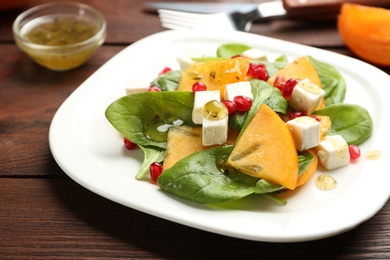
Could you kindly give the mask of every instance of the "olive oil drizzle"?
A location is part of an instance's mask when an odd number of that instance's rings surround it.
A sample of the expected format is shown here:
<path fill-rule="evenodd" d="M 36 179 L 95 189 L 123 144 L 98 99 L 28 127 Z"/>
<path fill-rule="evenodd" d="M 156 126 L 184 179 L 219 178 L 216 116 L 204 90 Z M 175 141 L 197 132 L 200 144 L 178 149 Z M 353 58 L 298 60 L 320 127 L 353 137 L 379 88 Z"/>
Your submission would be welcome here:
<path fill-rule="evenodd" d="M 67 17 L 56 17 L 50 21 L 44 22 L 40 24 L 33 28 L 24 35 L 25 38 L 33 43 L 49 46 L 61 46 L 79 43 L 88 39 L 95 35 L 98 31 L 98 27 L 90 21 L 83 19 L 78 19 L 74 17 L 69 16 Z"/>

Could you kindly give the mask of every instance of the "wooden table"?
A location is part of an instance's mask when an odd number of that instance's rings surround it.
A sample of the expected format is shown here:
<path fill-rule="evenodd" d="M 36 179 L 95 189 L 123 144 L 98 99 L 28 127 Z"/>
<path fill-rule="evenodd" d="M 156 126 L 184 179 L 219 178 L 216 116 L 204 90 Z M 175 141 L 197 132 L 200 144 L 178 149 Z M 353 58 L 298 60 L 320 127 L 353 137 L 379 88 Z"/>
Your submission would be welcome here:
<path fill-rule="evenodd" d="M 108 22 L 108 37 L 104 45 L 86 65 L 68 72 L 53 72 L 38 66 L 16 47 L 12 37 L 11 24 L 20 12 L 31 7 L 48 1 L 32 0 L 20 9 L 0 12 L 0 199 L 0 259 L 25 259 L 40 258 L 63 259 L 99 258 L 160 259 L 209 259 L 276 258 L 280 257 L 342 259 L 390 259 L 390 203 L 386 204 L 382 210 L 371 219 L 351 231 L 323 240 L 299 243 L 268 243 L 249 241 L 227 237 L 187 227 L 154 217 L 120 205 L 97 195 L 77 184 L 66 175 L 55 162 L 49 149 L 48 134 L 50 123 L 57 109 L 74 90 L 103 64 L 125 47 L 146 36 L 163 30 L 156 15 L 142 12 L 143 1 L 122 0 L 108 1 L 80 0 L 101 10 Z M 338 35 L 334 22 L 325 22 L 312 25 L 300 22 L 277 21 L 270 24 L 255 24 L 253 32 L 319 47 L 352 56 L 351 52 L 346 49 Z M 381 68 L 389 73 L 390 69 Z"/>

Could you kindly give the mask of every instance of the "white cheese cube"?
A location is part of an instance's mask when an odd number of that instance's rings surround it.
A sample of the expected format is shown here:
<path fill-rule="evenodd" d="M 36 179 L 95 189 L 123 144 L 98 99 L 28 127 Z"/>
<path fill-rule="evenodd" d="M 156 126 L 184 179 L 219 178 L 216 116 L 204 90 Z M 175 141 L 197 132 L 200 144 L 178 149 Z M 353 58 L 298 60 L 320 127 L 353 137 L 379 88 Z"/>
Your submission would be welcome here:
<path fill-rule="evenodd" d="M 198 58 L 203 56 L 203 54 L 195 50 L 190 48 L 180 56 L 177 59 L 178 62 L 181 69 L 182 70 L 188 68 L 191 64 L 195 63 L 193 59 L 191 58 Z"/>
<path fill-rule="evenodd" d="M 205 146 L 218 145 L 222 145 L 226 143 L 228 134 L 228 117 L 226 117 L 226 118 L 218 120 L 211 120 L 204 118 L 203 117 L 202 134 L 202 145 Z"/>
<path fill-rule="evenodd" d="M 349 152 L 348 145 L 344 139 L 341 135 L 335 135 L 331 136 L 325 136 L 324 138 L 316 148 L 317 154 L 320 162 L 326 169 L 330 170 L 342 167 L 348 165 L 350 160 L 350 156 Z"/>
<path fill-rule="evenodd" d="M 319 122 L 313 118 L 306 116 L 301 116 L 303 117 L 298 117 L 292 120 L 287 121 L 286 124 L 291 132 L 294 140 L 295 144 L 297 150 L 302 151 L 315 147 L 320 143 L 320 122 Z"/>
<path fill-rule="evenodd" d="M 268 60 L 267 59 L 267 55 L 266 57 L 265 53 L 260 50 L 255 48 L 252 48 L 247 50 L 242 53 L 243 55 L 252 59 Z"/>
<path fill-rule="evenodd" d="M 253 99 L 253 95 L 251 89 L 251 85 L 249 81 L 243 81 L 241 82 L 234 83 L 230 84 L 227 84 L 225 87 L 224 99 L 233 101 L 234 97 L 242 95 L 250 98 Z"/>
<path fill-rule="evenodd" d="M 298 82 L 298 83 L 293 90 L 291 97 L 289 101 L 289 105 L 297 111 L 301 112 L 305 112 L 309 115 L 316 110 L 325 94 L 325 91 L 312 82 L 308 79 L 305 79 Z"/>
<path fill-rule="evenodd" d="M 203 106 L 208 102 L 214 100 L 218 100 L 216 101 L 220 102 L 220 93 L 219 89 L 214 91 L 199 91 L 195 92 L 194 103 L 192 114 L 192 119 L 195 124 L 202 124 L 203 118 Z"/>
<path fill-rule="evenodd" d="M 149 88 L 150 83 L 146 82 L 136 81 L 129 81 L 128 83 L 127 81 L 125 88 L 126 94 L 129 94 L 143 92 L 147 92 Z"/>

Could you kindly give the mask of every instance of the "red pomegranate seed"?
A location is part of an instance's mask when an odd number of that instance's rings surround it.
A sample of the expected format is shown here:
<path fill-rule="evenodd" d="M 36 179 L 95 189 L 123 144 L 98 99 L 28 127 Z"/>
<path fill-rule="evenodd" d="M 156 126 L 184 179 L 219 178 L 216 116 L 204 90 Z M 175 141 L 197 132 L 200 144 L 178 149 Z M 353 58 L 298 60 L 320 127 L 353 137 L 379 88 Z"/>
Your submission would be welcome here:
<path fill-rule="evenodd" d="M 161 92 L 161 89 L 158 87 L 153 85 L 149 87 L 148 91 L 151 92 Z"/>
<path fill-rule="evenodd" d="M 166 73 L 171 71 L 171 68 L 167 67 L 165 67 L 158 75 L 160 76 Z"/>
<path fill-rule="evenodd" d="M 287 80 L 285 86 L 283 94 L 286 99 L 290 99 L 292 94 L 293 90 L 298 83 L 299 81 L 299 79 L 293 78 L 289 78 L 291 79 Z"/>
<path fill-rule="evenodd" d="M 283 93 L 285 88 L 286 82 L 286 81 L 283 75 L 279 74 L 275 79 L 273 86 L 277 88 Z"/>
<path fill-rule="evenodd" d="M 157 182 L 158 177 L 161 175 L 163 168 L 161 164 L 157 162 L 155 162 L 150 165 L 150 174 L 152 181 Z"/>
<path fill-rule="evenodd" d="M 316 120 L 316 121 L 321 122 L 321 121 L 320 117 L 319 117 L 315 115 L 311 115 L 310 117 L 311 117 Z"/>
<path fill-rule="evenodd" d="M 229 100 L 224 100 L 223 102 L 227 108 L 228 110 L 228 114 L 230 115 L 236 112 L 237 108 L 235 103 L 233 101 Z"/>
<path fill-rule="evenodd" d="M 125 146 L 127 150 L 134 150 L 137 146 L 137 145 L 129 140 L 125 137 L 123 139 Z"/>
<path fill-rule="evenodd" d="M 289 120 L 292 120 L 298 117 L 305 116 L 307 116 L 307 113 L 303 112 L 292 112 L 289 116 Z"/>
<path fill-rule="evenodd" d="M 234 98 L 233 102 L 235 103 L 236 107 L 237 110 L 242 112 L 246 112 L 247 111 L 251 108 L 252 104 L 252 99 L 248 97 L 240 95 L 235 97 Z"/>
<path fill-rule="evenodd" d="M 257 79 L 267 81 L 269 77 L 268 73 L 264 64 L 256 64 L 250 63 L 249 67 L 248 72 L 247 74 L 252 77 Z"/>
<path fill-rule="evenodd" d="M 350 158 L 351 160 L 355 160 L 359 158 L 360 158 L 360 148 L 358 146 L 354 145 L 349 145 L 348 148 L 349 148 Z"/>
<path fill-rule="evenodd" d="M 206 85 L 202 82 L 200 81 L 196 82 L 195 82 L 192 87 L 192 92 L 194 92 L 194 93 L 198 91 L 206 91 L 207 89 Z"/>
<path fill-rule="evenodd" d="M 289 116 L 289 120 L 292 120 L 298 117 L 307 116 L 307 113 L 305 112 L 292 112 Z M 314 119 L 319 122 L 320 122 L 320 118 L 318 116 L 314 115 L 310 115 L 310 117 Z"/>

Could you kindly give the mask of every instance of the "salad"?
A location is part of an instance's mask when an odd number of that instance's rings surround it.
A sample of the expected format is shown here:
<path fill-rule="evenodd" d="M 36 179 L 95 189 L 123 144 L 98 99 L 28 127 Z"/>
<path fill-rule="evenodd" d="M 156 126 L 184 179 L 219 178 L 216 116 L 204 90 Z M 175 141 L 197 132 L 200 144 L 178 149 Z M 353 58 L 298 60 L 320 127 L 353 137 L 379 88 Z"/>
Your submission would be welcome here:
<path fill-rule="evenodd" d="M 122 97 L 110 104 L 105 113 L 108 120 L 124 137 L 127 147 L 140 147 L 144 153 L 144 160 L 136 176 L 140 181 L 149 173 L 163 191 L 200 203 L 223 203 L 254 194 L 259 194 L 282 204 L 288 203 L 276 195 L 288 189 L 293 190 L 307 182 L 319 166 L 328 170 L 347 166 L 350 160 L 359 158 L 359 145 L 371 136 L 373 129 L 373 123 L 367 110 L 359 105 L 343 103 L 346 92 L 346 84 L 341 74 L 332 66 L 309 56 L 290 61 L 283 55 L 271 62 L 259 51 L 243 44 L 229 43 L 220 46 L 212 58 L 192 53 L 184 57 L 178 57 L 182 68 L 178 70 L 165 69 L 152 81 L 147 91 L 132 93 Z M 320 178 L 331 185 L 333 181 L 331 175 L 324 175 Z M 320 187 L 330 188 L 322 183 Z"/>

